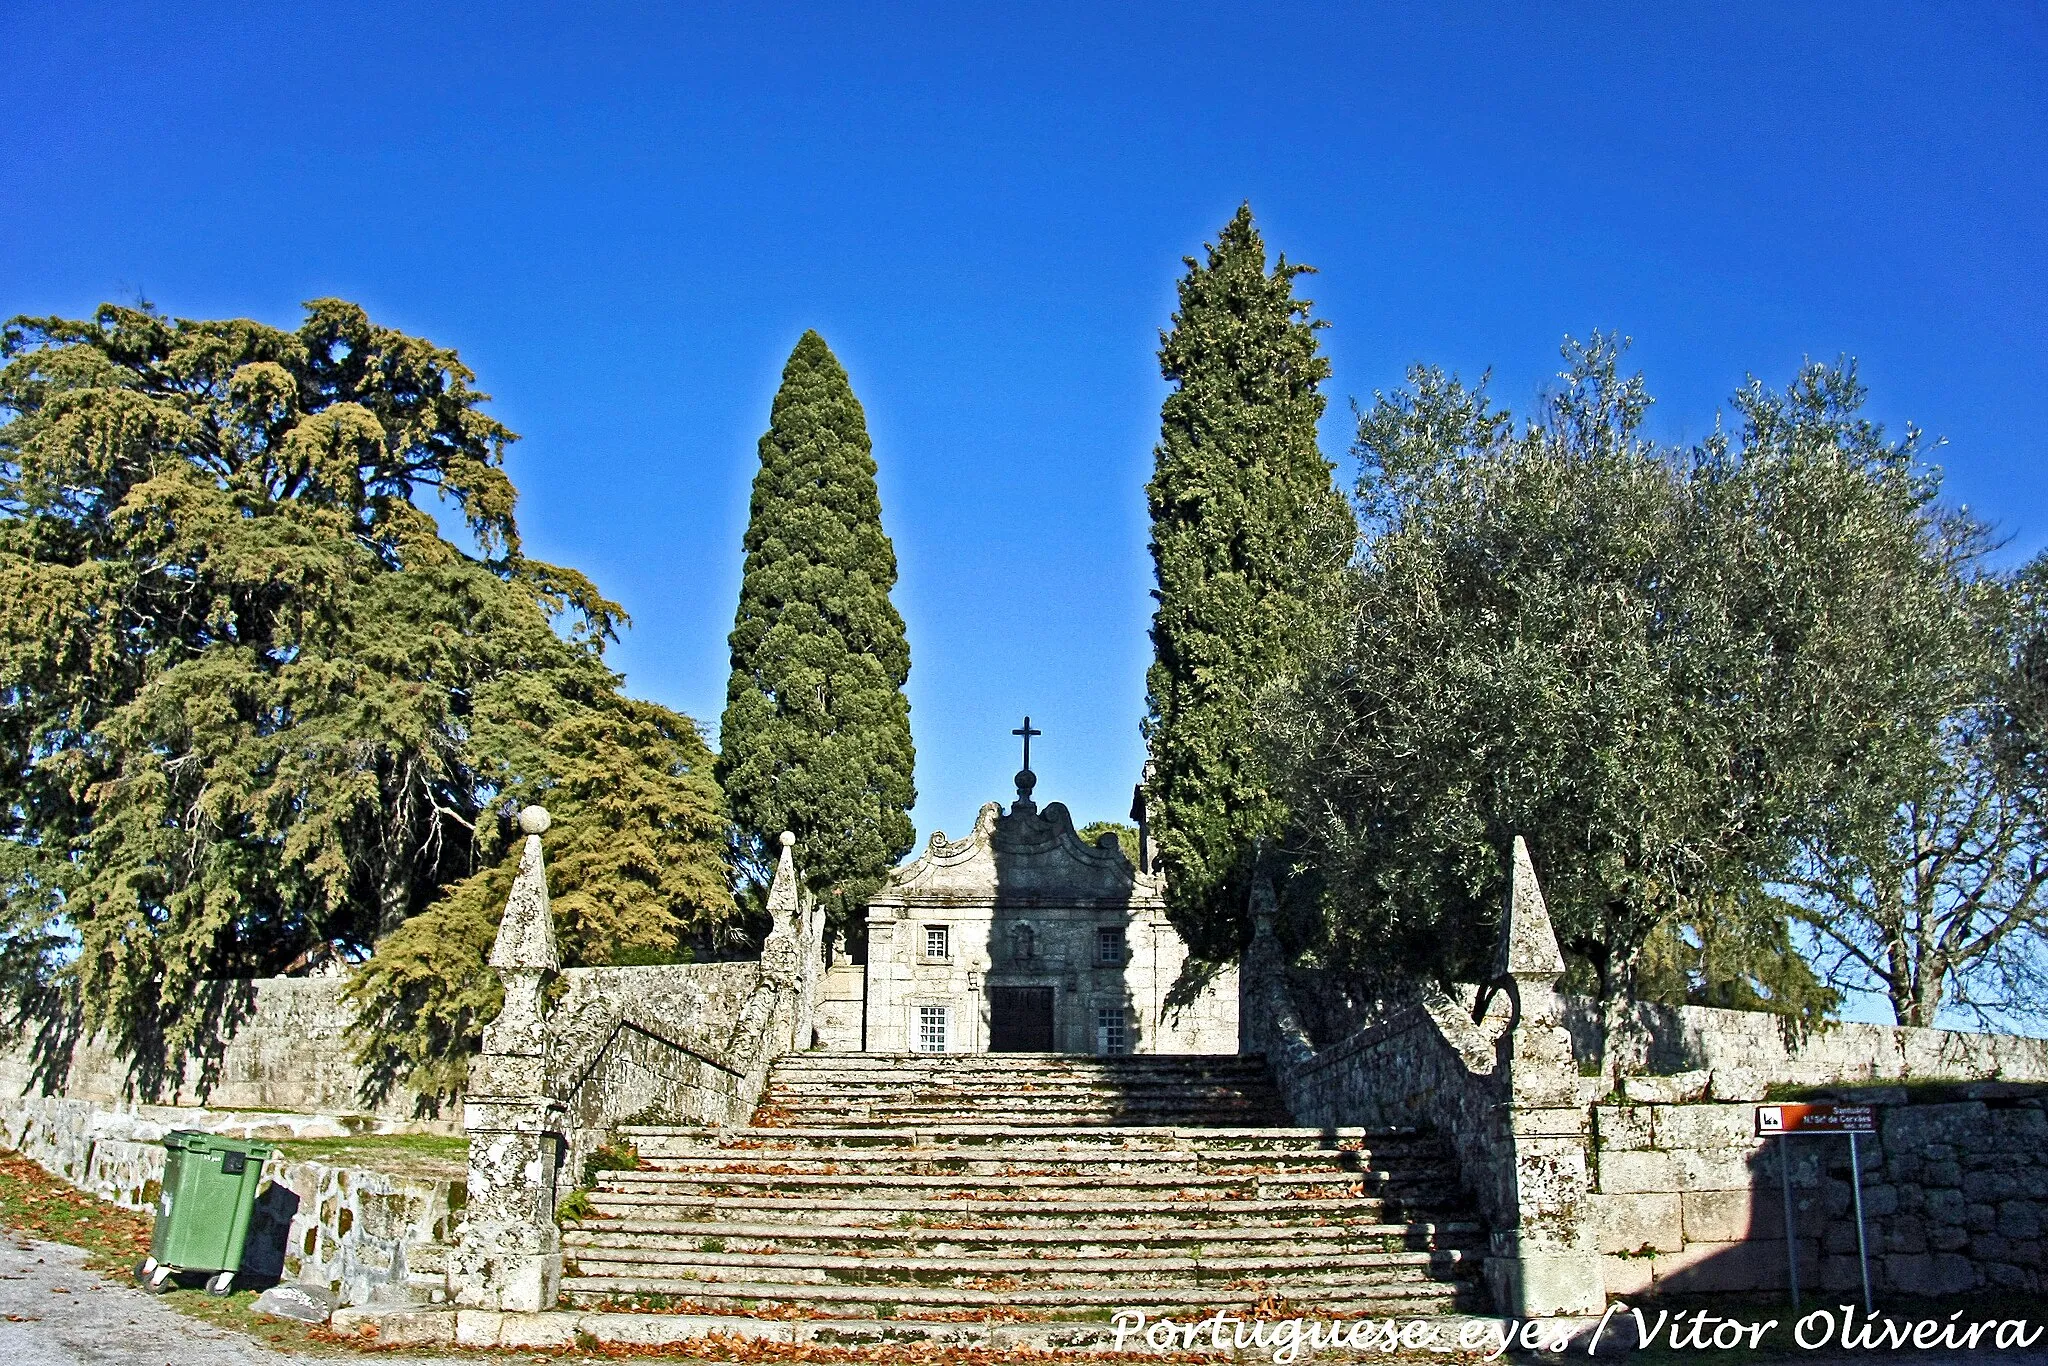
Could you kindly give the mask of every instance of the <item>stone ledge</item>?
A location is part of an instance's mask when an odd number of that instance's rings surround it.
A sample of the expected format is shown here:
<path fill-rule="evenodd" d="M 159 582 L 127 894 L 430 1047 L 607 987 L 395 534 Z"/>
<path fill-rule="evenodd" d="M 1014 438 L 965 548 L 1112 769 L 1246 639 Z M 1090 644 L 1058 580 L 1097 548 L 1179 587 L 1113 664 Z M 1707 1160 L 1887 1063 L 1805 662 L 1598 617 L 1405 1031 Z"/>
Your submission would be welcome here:
<path fill-rule="evenodd" d="M 495 1349 L 554 1349 L 592 1344 L 631 1347 L 671 1346 L 714 1336 L 743 1340 L 827 1346 L 846 1345 L 923 1344 L 983 1350 L 1111 1350 L 1115 1332 L 1109 1321 L 976 1322 L 906 1319 L 769 1319 L 741 1316 L 561 1310 L 519 1313 L 466 1309 L 381 1308 L 363 1307 L 337 1310 L 329 1324 L 334 1333 L 382 1348 L 432 1346 Z M 1470 1323 L 1519 1328 L 1518 1322 L 1484 1315 L 1449 1315 L 1424 1318 L 1451 1341 Z"/>

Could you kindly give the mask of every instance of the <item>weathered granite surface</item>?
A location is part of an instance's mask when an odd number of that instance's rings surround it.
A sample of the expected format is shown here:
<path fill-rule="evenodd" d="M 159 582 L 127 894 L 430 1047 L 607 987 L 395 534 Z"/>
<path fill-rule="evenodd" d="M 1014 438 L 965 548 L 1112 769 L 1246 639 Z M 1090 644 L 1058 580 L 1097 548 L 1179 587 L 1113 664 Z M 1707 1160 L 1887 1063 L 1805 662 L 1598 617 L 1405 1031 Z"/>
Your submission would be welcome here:
<path fill-rule="evenodd" d="M 1779 1017 L 1766 1013 L 1637 1002 L 1610 1003 L 1567 997 L 1566 1020 L 1581 1067 L 1610 1079 L 1697 1073 L 1704 1075 L 1707 1095 L 1724 1100 L 1758 1099 L 1772 1082 L 1812 1086 L 1926 1079 L 2048 1081 L 2048 1038 L 1842 1022 L 1794 1038 Z"/>
<path fill-rule="evenodd" d="M 1600 1267 L 1588 1222 L 1587 1121 L 1556 984 L 1564 966 L 1527 851 L 1519 837 L 1514 843 L 1511 891 L 1496 961 L 1496 987 L 1482 1011 L 1476 989 L 1463 1000 L 1425 986 L 1411 1001 L 1381 1007 L 1379 1021 L 1324 1048 L 1315 1047 L 1292 1000 L 1293 985 L 1272 930 L 1272 896 L 1263 883 L 1253 891 L 1254 936 L 1244 966 L 1248 1047 L 1268 1057 L 1296 1122 L 1305 1124 L 1427 1127 L 1447 1137 L 1458 1158 L 1461 1179 L 1489 1226 L 1488 1281 L 1501 1312 L 1528 1315 L 1598 1312 L 1603 1302 Z"/>
<path fill-rule="evenodd" d="M 920 1010 L 938 1007 L 946 1012 L 946 1051 L 986 1051 L 991 1045 L 997 994 L 1010 989 L 1051 993 L 1053 1051 L 1234 1052 L 1238 1046 L 1238 987 L 1234 965 L 1169 1002 L 1189 962 L 1185 944 L 1167 920 L 1161 882 L 1131 865 L 1112 836 L 1093 846 L 1080 840 L 1067 809 L 1057 801 L 1040 808 L 1030 797 L 1036 777 L 1019 773 L 1019 797 L 1008 809 L 985 803 L 965 839 L 934 832 L 920 857 L 894 871 L 868 906 L 863 1044 L 868 1051 L 901 1052 L 921 1048 Z M 833 1047 L 843 1046 L 853 1032 L 837 1012 L 828 1014 Z M 945 953 L 930 953 L 929 930 L 944 929 Z M 1105 930 L 1121 945 L 1112 955 L 1101 950 Z"/>
<path fill-rule="evenodd" d="M 726 1123 L 752 1102 L 741 1095 L 742 1076 L 733 1057 L 732 1027 L 761 976 L 756 961 L 643 967 L 570 969 L 563 973 L 564 993 L 549 1015 L 548 1090 L 565 1105 L 570 1137 L 568 1164 L 573 1179 L 592 1150 L 620 1123 Z"/>
<path fill-rule="evenodd" d="M 527 807 L 518 818 L 526 837 L 519 868 L 487 961 L 504 985 L 503 1005 L 485 1029 L 479 1054 L 471 1061 L 463 1101 L 464 1128 L 468 1138 L 467 1209 L 446 1267 L 447 1290 L 456 1304 L 480 1309 L 535 1312 L 551 1308 L 558 1296 L 562 1265 L 556 1207 L 558 1174 L 567 1140 L 564 1103 L 548 1093 L 545 983 L 561 967 L 552 921 L 541 838 L 551 821 L 543 808 Z"/>
<path fill-rule="evenodd" d="M 354 1015 L 343 995 L 344 976 L 264 978 L 228 984 L 223 996 L 240 1003 L 222 1016 L 219 1046 L 213 1058 L 191 1060 L 175 1080 L 168 1079 L 152 1093 L 129 1058 L 102 1035 L 73 1041 L 59 1066 L 47 1066 L 38 1056 L 33 1035 L 0 1051 L 0 1095 L 55 1094 L 110 1103 L 137 1102 L 321 1114 L 363 1113 L 396 1120 L 435 1119 L 443 1132 L 455 1132 L 457 1116 L 425 1113 L 418 1097 L 402 1089 L 380 1099 L 366 1098 L 363 1069 L 355 1062 L 355 1047 L 344 1034 Z"/>
<path fill-rule="evenodd" d="M 1754 1105 L 1774 1083 L 1824 1087 L 1913 1080 L 1915 1088 L 1845 1093 L 1882 1099 L 1882 1133 L 1863 1155 L 1876 1285 L 1919 1294 L 2044 1289 L 2043 1228 L 2048 1219 L 2048 1086 L 2015 1084 L 2048 1081 L 2048 1040 L 1843 1023 L 1794 1039 L 1771 1014 L 1633 1004 L 1609 1008 L 1544 992 L 1561 966 L 1528 920 L 1518 924 L 1511 907 L 1496 968 L 1504 992 L 1479 1011 L 1479 989 L 1421 990 L 1409 1001 L 1362 1001 L 1334 978 L 1290 969 L 1262 923 L 1245 960 L 1247 1048 L 1272 1058 L 1295 1119 L 1306 1124 L 1426 1125 L 1450 1139 L 1464 1182 L 1489 1222 L 1498 1262 L 1517 1247 L 1526 1270 L 1562 1247 L 1573 1284 L 1584 1251 L 1597 1251 L 1599 1289 L 1609 1295 L 1782 1289 L 1788 1272 L 1775 1142 L 1754 1137 Z M 1790 1139 L 1801 1277 L 1807 1286 L 1842 1290 L 1857 1283 L 1846 1139 Z M 1517 849 L 1515 901 L 1540 905 L 1533 872 Z M 1367 1021 L 1318 1048 L 1305 1021 Z M 1340 999 L 1297 1006 L 1297 994 L 1331 980 Z M 1506 1312 L 1513 1292 L 1497 1285 Z"/>
<path fill-rule="evenodd" d="M 244 1256 L 242 1276 L 257 1284 L 279 1279 L 327 1286 L 349 1305 L 405 1303 L 428 1298 L 442 1283 L 444 1260 L 455 1221 L 466 1201 L 461 1177 L 395 1174 L 357 1167 L 289 1159 L 280 1153 L 268 1159 Z M 172 1129 L 194 1129 L 235 1137 L 268 1139 L 354 1136 L 368 1131 L 359 1116 L 261 1114 L 153 1107 L 118 1108 L 86 1100 L 45 1097 L 10 1097 L 0 1101 L 0 1141 L 82 1190 L 130 1209 L 152 1210 L 160 1196 L 165 1154 L 160 1140 Z"/>
<path fill-rule="evenodd" d="M 1847 1291 L 1859 1285 L 1847 1139 L 1839 1135 L 1756 1138 L 1753 1104 L 1595 1106 L 1597 1188 L 1594 1225 L 1610 1295 L 1783 1289 L 1788 1280 L 1780 1160 L 1789 1157 L 1794 1208 L 1794 1238 L 1803 1288 Z M 1982 1084 L 1953 1088 L 1955 1099 L 1855 1094 L 1878 1102 L 1879 1134 L 1860 1143 L 1873 1288 L 1926 1297 L 1985 1290 L 2039 1293 L 2048 1286 L 2048 1087 Z"/>

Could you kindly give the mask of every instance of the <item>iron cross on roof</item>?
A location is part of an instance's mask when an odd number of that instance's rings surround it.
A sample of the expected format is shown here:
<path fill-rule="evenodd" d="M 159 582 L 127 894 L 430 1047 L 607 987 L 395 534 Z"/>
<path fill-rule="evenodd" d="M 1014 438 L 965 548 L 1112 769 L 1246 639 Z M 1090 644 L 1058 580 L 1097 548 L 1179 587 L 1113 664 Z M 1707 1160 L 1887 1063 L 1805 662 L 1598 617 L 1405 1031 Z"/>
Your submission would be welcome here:
<path fill-rule="evenodd" d="M 1033 728 L 1028 714 L 1024 718 L 1022 727 L 1013 730 L 1011 734 L 1022 737 L 1023 747 L 1023 770 L 1030 770 L 1030 743 L 1032 738 L 1043 734 L 1043 732 Z"/>
<path fill-rule="evenodd" d="M 1027 714 L 1022 727 L 1012 730 L 1012 734 L 1022 737 L 1024 750 L 1023 757 L 1023 768 L 1015 777 L 1019 802 L 1012 813 L 1036 812 L 1036 806 L 1030 801 L 1036 779 L 1030 768 L 1030 742 L 1032 737 L 1044 733 L 1032 727 L 1030 719 Z"/>

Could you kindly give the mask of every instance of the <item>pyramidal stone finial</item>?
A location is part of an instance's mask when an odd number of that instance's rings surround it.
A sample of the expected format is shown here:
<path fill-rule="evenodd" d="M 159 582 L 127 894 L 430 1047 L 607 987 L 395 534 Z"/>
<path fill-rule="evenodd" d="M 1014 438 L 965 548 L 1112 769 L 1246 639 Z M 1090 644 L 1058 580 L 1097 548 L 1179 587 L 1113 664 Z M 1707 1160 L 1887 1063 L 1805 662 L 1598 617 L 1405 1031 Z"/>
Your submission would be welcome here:
<path fill-rule="evenodd" d="M 1495 967 L 1495 977 L 1554 978 L 1563 976 L 1565 964 L 1525 839 L 1519 834 L 1513 838 L 1510 888 Z"/>
<path fill-rule="evenodd" d="M 768 909 L 779 921 L 785 917 L 794 917 L 799 905 L 797 880 L 792 849 L 797 839 L 792 832 L 784 830 L 779 837 L 781 849 L 778 865 L 768 896 Z"/>
<path fill-rule="evenodd" d="M 516 822 L 526 838 L 518 869 L 488 962 L 493 969 L 560 970 L 560 958 L 555 936 L 540 836 L 552 825 L 550 815 L 540 806 L 528 806 L 520 812 Z"/>
<path fill-rule="evenodd" d="M 1278 913 L 1277 893 L 1270 872 L 1262 866 L 1256 872 L 1250 894 L 1250 909 L 1256 933 L 1271 933 Z"/>

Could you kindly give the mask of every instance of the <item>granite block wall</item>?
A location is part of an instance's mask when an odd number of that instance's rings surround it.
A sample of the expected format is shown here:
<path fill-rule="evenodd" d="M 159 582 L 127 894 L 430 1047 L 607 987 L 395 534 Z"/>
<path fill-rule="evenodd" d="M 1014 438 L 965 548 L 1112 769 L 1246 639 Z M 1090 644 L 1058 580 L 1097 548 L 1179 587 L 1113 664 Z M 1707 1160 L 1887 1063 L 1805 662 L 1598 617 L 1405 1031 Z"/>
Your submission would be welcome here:
<path fill-rule="evenodd" d="M 222 995 L 218 1045 L 208 1057 L 189 1059 L 175 1074 L 155 1079 L 103 1035 L 67 1041 L 57 1029 L 34 1030 L 0 1052 L 0 1096 L 51 1094 L 110 1103 L 134 1102 L 309 1113 L 363 1113 L 398 1120 L 431 1119 L 452 1134 L 459 1126 L 459 1113 L 434 1114 L 412 1093 L 400 1090 L 377 1098 L 366 1093 L 363 1071 L 345 1032 L 354 1015 L 342 994 L 345 979 L 339 976 L 259 979 L 231 984 Z M 38 1049 L 54 1046 L 54 1057 L 45 1057 Z"/>
<path fill-rule="evenodd" d="M 260 979 L 238 984 L 229 994 L 246 1004 L 225 1016 L 220 1044 L 209 1059 L 196 1059 L 151 1094 L 133 1062 L 100 1035 L 74 1041 L 54 1067 L 39 1058 L 34 1037 L 20 1039 L 0 1054 L 0 1097 L 53 1094 L 115 1108 L 145 1105 L 341 1116 L 416 1124 L 425 1132 L 459 1133 L 459 1106 L 435 1112 L 404 1090 L 379 1098 L 370 1094 L 346 1031 L 353 1017 L 340 976 Z M 549 1026 L 559 1077 L 575 1077 L 604 1062 L 599 1057 L 622 1018 L 693 1053 L 716 1059 L 731 1045 L 730 1030 L 760 971 L 755 962 L 717 962 L 640 967 L 569 969 Z M 673 1098 L 682 1114 L 691 1111 L 683 1096 L 697 1075 L 649 1077 L 628 1057 L 607 1078 L 635 1111 Z M 642 1047 L 636 1056 L 645 1062 L 654 1052 Z"/>
<path fill-rule="evenodd" d="M 564 1187 L 579 1184 L 584 1160 L 621 1123 L 727 1123 L 752 1104 L 736 1054 L 733 1028 L 762 974 L 756 961 L 622 968 L 573 968 L 562 973 L 563 993 L 548 1017 L 550 1094 L 565 1102 L 570 1129 Z"/>
<path fill-rule="evenodd" d="M 1313 1054 L 1305 1061 L 1275 1066 L 1276 1076 L 1294 1121 L 1305 1125 L 1430 1128 L 1448 1137 L 1457 1155 L 1461 1180 L 1491 1225 L 1513 1217 L 1512 1142 L 1497 1120 L 1508 1095 L 1496 1077 L 1495 1040 L 1460 1011 L 1454 997 L 1439 997 L 1429 1003 L 1415 1002 Z M 1498 1030 L 1504 1020 L 1489 1021 Z"/>
<path fill-rule="evenodd" d="M 1693 1095 L 1731 1101 L 1761 1099 L 1769 1084 L 1813 1086 L 1940 1079 L 2048 1082 L 2048 1038 L 1841 1022 L 1794 1037 L 1778 1016 L 1766 1013 L 1640 1002 L 1604 1003 L 1588 998 L 1567 998 L 1566 1021 L 1581 1068 L 1614 1080 L 1663 1077 L 1686 1078 Z"/>
<path fill-rule="evenodd" d="M 1761 1139 L 1755 1136 L 1753 1103 L 1599 1104 L 1594 1109 L 1595 1183 L 1593 1218 L 1610 1296 L 1784 1290 L 1788 1273 L 1780 1162 L 1788 1163 L 1794 1210 L 1792 1247 L 1804 1287 L 1846 1292 L 1859 1286 L 1848 1140 L 1838 1135 Z M 2048 1220 L 2048 1087 L 2007 1083 L 1846 1094 L 1878 1103 L 1879 1134 L 1859 1141 L 1872 1282 L 1877 1291 L 1933 1296 L 1984 1291 L 2041 1292 L 2044 1288 L 2044 1220 Z"/>
<path fill-rule="evenodd" d="M 415 1302 L 433 1297 L 442 1283 L 444 1259 L 466 1197 L 464 1179 L 456 1174 L 395 1173 L 319 1162 L 294 1161 L 279 1153 L 267 1162 L 241 1270 L 246 1283 L 264 1284 L 280 1280 L 326 1285 L 347 1305 Z M 143 1106 L 120 1108 L 66 1098 L 10 1097 L 0 1100 L 0 1141 L 82 1190 L 133 1210 L 156 1209 L 166 1159 L 161 1137 L 175 1127 L 244 1138 L 341 1137 L 367 1132 L 358 1117 L 257 1114 Z"/>

